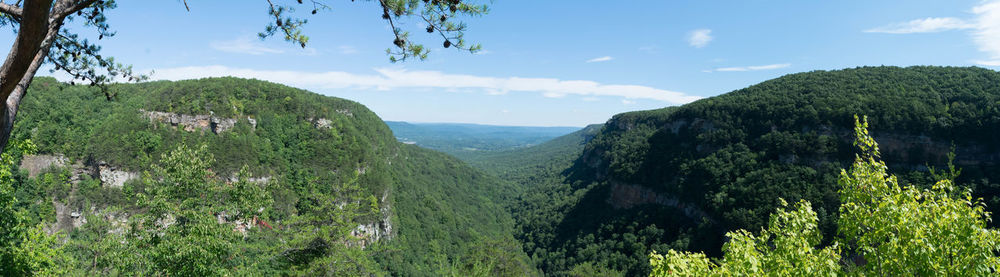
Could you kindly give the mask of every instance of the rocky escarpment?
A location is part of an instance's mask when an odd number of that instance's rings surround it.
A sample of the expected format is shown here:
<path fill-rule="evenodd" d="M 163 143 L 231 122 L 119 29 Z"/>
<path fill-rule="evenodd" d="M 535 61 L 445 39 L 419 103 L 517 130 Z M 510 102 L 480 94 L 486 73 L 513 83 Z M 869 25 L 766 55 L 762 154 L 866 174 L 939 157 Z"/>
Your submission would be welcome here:
<path fill-rule="evenodd" d="M 211 132 L 215 134 L 219 134 L 231 130 L 239 122 L 240 118 L 227 118 L 214 116 L 213 114 L 205 115 L 191 115 L 166 112 L 140 110 L 143 114 L 143 116 L 153 122 L 157 122 L 166 123 L 175 128 L 179 128 L 185 131 L 192 132 L 196 131 Z M 323 129 L 329 129 L 333 128 L 333 121 L 326 118 L 307 118 L 316 128 Z M 257 128 L 257 121 L 253 118 L 249 116 L 245 118 L 253 130 Z M 340 109 L 335 112 L 351 117 L 355 116 L 348 109 Z"/>
<path fill-rule="evenodd" d="M 134 172 L 126 171 L 114 166 L 109 165 L 104 162 L 98 162 L 97 171 L 102 184 L 102 186 L 120 188 L 128 181 L 139 178 L 141 174 Z"/>
<path fill-rule="evenodd" d="M 51 155 L 25 155 L 20 165 L 21 169 L 28 171 L 29 177 L 34 178 L 49 170 L 57 168 L 68 168 L 70 172 L 71 189 L 65 202 L 70 203 L 76 193 L 76 185 L 86 175 L 92 178 L 99 178 L 102 187 L 122 188 L 126 182 L 140 178 L 140 173 L 127 171 L 102 161 L 90 166 L 77 162 L 71 163 L 70 159 L 60 154 Z M 127 224 L 129 215 L 120 213 L 106 214 L 102 207 L 91 206 L 88 210 L 80 210 L 53 198 L 52 202 L 56 213 L 56 222 L 45 229 L 48 233 L 53 234 L 58 231 L 69 232 L 87 224 L 87 215 L 100 216 L 113 223 L 119 231 Z M 359 224 L 350 234 L 359 240 L 357 245 L 364 248 L 377 241 L 388 240 L 393 237 L 394 232 L 390 217 L 391 207 L 388 200 L 389 192 L 385 191 L 381 200 L 382 206 L 379 211 L 379 216 L 373 221 Z M 270 227 L 268 223 L 255 218 L 249 220 L 228 222 L 225 218 L 225 212 L 218 215 L 220 223 L 234 223 L 234 230 L 244 234 L 249 229 L 260 227 Z M 268 183 L 272 180 L 272 176 L 250 177 L 247 181 L 254 183 Z M 238 181 L 238 176 L 234 175 L 224 179 L 229 183 Z M 363 168 L 358 168 L 360 175 L 365 173 Z"/>
<path fill-rule="evenodd" d="M 69 159 L 62 155 L 25 155 L 22 160 L 20 167 L 22 169 L 28 171 L 29 177 L 35 177 L 45 170 L 51 167 L 62 167 L 69 164 Z"/>
<path fill-rule="evenodd" d="M 70 182 L 74 184 L 78 183 L 84 175 L 101 180 L 102 186 L 119 188 L 123 186 L 125 182 L 139 178 L 140 174 L 136 172 L 127 171 L 102 161 L 88 165 L 77 161 L 71 164 L 69 159 L 61 154 L 52 154 L 50 155 L 25 155 L 21 160 L 20 168 L 26 170 L 31 178 L 36 177 L 46 170 L 53 168 L 61 168 L 66 167 L 70 172 Z"/>
<path fill-rule="evenodd" d="M 207 115 L 194 115 L 180 114 L 165 112 L 140 110 L 146 118 L 152 121 L 157 122 L 167 123 L 176 128 L 180 128 L 188 132 L 199 131 L 211 132 L 217 134 L 228 131 L 233 128 L 240 119 L 234 118 L 226 118 L 214 116 L 213 114 Z M 256 120 L 250 117 L 245 117 L 253 129 L 256 128 L 257 124 Z"/>
<path fill-rule="evenodd" d="M 358 227 L 351 231 L 351 235 L 360 240 L 360 246 L 363 248 L 368 246 L 375 242 L 383 240 L 391 240 L 394 235 L 394 227 L 391 221 L 391 205 L 388 199 L 390 195 L 389 191 L 386 191 L 381 198 L 381 203 L 383 203 L 379 210 L 379 216 L 373 222 L 360 224 Z"/>

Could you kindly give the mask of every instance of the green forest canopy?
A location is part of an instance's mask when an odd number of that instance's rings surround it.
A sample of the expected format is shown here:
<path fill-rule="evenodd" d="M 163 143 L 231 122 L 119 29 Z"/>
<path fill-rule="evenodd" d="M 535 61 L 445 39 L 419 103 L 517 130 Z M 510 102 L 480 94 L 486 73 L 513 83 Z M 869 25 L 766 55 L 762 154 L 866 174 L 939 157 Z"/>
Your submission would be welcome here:
<path fill-rule="evenodd" d="M 19 213 L 13 224 L 29 231 L 31 226 L 50 226 L 56 221 L 56 205 L 66 205 L 65 212 L 80 212 L 88 223 L 60 234 L 69 240 L 60 250 L 64 255 L 48 265 L 70 275 L 102 274 L 281 275 L 367 274 L 426 275 L 485 273 L 522 276 L 535 274 L 512 236 L 512 219 L 492 198 L 505 188 L 497 180 L 444 155 L 396 142 L 391 132 L 374 113 L 358 103 L 257 80 L 225 78 L 119 85 L 110 87 L 119 98 L 109 102 L 94 88 L 59 83 L 49 77 L 35 80 L 17 124 L 16 141 L 33 142 L 39 153 L 61 155 L 85 169 L 104 165 L 118 170 L 144 173 L 142 178 L 126 182 L 122 188 L 110 188 L 73 166 L 46 171 L 32 179 L 13 168 L 7 193 L 10 209 Z M 231 129 L 217 134 L 211 130 L 185 131 L 183 127 L 145 117 L 147 111 L 213 116 L 237 121 Z M 237 221 L 249 226 L 245 235 L 232 231 Z M 13 239 L 12 249 L 24 249 L 24 239 Z M 174 221 L 169 226 L 138 223 Z M 357 233 L 359 224 L 369 226 L 367 233 Z M 24 231 L 13 237 L 22 238 L 36 233 Z M 381 239 L 373 240 L 374 232 L 384 232 Z M 12 156 L 14 166 L 21 156 Z"/>

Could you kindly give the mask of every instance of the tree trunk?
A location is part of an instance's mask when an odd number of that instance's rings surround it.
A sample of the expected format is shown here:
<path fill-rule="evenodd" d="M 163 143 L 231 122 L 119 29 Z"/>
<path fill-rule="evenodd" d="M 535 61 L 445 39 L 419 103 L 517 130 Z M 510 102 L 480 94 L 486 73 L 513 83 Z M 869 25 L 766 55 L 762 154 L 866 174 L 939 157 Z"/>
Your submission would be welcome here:
<path fill-rule="evenodd" d="M 23 7 L 20 25 L 15 42 L 0 70 L 0 99 L 4 100 L 0 105 L 0 151 L 5 150 L 11 133 L 19 104 L 32 78 L 47 54 L 52 41 L 59 28 L 51 28 L 50 24 L 60 25 L 60 23 L 49 23 L 52 1 L 48 0 L 26 0 Z"/>
<path fill-rule="evenodd" d="M 20 25 L 15 42 L 11 48 L 7 58 L 0 69 L 0 99 L 6 99 L 14 90 L 28 70 L 41 47 L 42 42 L 49 32 L 49 17 L 52 4 L 51 0 L 26 0 L 24 4 Z"/>
<path fill-rule="evenodd" d="M 9 94 L 4 102 L 0 104 L 0 153 L 6 149 L 14 124 L 19 105 L 27 89 L 40 66 L 44 61 L 48 54 L 51 45 L 58 33 L 60 24 L 57 23 L 48 30 L 41 44 L 41 48 L 36 54 L 27 67 L 20 81 Z"/>

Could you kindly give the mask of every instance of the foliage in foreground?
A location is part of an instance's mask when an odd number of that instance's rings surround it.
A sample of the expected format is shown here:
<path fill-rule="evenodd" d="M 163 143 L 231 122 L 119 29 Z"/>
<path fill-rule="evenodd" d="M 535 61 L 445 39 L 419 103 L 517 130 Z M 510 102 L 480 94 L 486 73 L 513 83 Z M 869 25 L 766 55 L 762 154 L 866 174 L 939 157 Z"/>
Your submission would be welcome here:
<path fill-rule="evenodd" d="M 862 124 L 855 118 L 857 139 L 855 143 L 861 151 L 850 171 L 841 170 L 839 195 L 841 202 L 837 237 L 831 246 L 817 248 L 821 240 L 817 217 L 808 201 L 800 201 L 792 210 L 780 209 L 771 216 L 768 226 L 756 236 L 744 230 L 727 233 L 729 240 L 723 247 L 724 256 L 717 262 L 710 261 L 703 253 L 669 251 L 665 256 L 654 252 L 650 255 L 653 276 L 677 275 L 684 276 L 780 275 L 785 276 L 842 275 L 911 276 L 982 276 L 995 274 L 1000 266 L 1000 259 L 995 253 L 1000 250 L 1000 231 L 986 228 L 989 214 L 980 200 L 973 200 L 970 190 L 956 192 L 952 179 L 958 174 L 953 167 L 939 177 L 939 181 L 930 189 L 899 185 L 896 177 L 888 174 L 886 164 L 880 160 L 878 145 L 868 132 L 867 117 Z"/>
<path fill-rule="evenodd" d="M 12 143 L 4 153 L 0 154 L 0 276 L 28 276 L 32 275 L 49 276 L 66 275 L 65 267 L 54 266 L 57 264 L 71 262 L 72 258 L 67 255 L 57 241 L 57 236 L 46 234 L 42 224 L 33 224 L 24 210 L 18 208 L 18 202 L 14 186 L 17 178 L 12 169 L 17 156 L 34 153 L 38 148 L 29 140 L 23 140 Z"/>

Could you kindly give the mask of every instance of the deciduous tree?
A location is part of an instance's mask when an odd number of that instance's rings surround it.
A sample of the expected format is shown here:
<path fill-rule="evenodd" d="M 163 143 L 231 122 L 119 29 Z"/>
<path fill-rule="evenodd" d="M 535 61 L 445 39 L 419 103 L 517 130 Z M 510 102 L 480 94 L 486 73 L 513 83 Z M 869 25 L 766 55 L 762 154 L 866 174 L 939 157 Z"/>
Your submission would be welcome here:
<path fill-rule="evenodd" d="M 981 200 L 974 200 L 969 190 L 957 191 L 952 180 L 957 174 L 953 166 L 931 189 L 900 185 L 895 176 L 888 174 L 886 164 L 881 161 L 878 145 L 868 131 L 867 119 L 860 123 L 856 118 L 856 144 L 861 151 L 850 170 L 843 170 L 839 179 L 841 204 L 837 238 L 831 246 L 819 247 L 820 239 L 817 229 L 817 216 L 808 202 L 802 201 L 791 211 L 780 209 L 771 216 L 770 225 L 757 236 L 747 231 L 741 230 L 727 234 L 730 239 L 723 247 L 724 257 L 717 263 L 710 261 L 702 253 L 684 253 L 671 250 L 665 255 L 653 253 L 650 260 L 653 268 L 652 276 L 709 276 L 758 275 L 781 276 L 855 275 L 866 276 L 984 276 L 995 275 L 1000 267 L 1000 231 L 986 227 L 989 216 Z"/>

